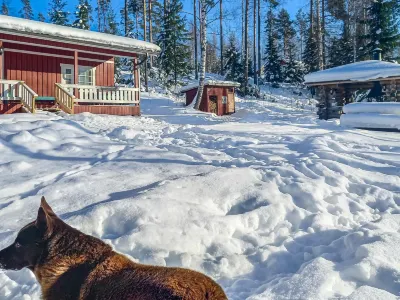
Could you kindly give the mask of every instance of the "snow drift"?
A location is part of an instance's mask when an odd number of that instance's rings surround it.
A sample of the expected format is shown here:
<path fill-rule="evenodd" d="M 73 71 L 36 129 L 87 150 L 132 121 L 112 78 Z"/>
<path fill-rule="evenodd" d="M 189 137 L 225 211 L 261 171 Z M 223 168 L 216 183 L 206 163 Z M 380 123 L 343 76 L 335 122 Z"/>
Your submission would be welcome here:
<path fill-rule="evenodd" d="M 144 98 L 142 102 L 143 114 L 153 116 L 136 118 L 84 114 L 73 116 L 46 113 L 34 115 L 23 114 L 0 116 L 0 171 L 2 193 L 0 197 L 0 249 L 11 243 L 19 229 L 34 218 L 41 195 L 45 195 L 56 212 L 67 222 L 85 232 L 103 239 L 117 250 L 142 263 L 187 267 L 209 274 L 222 285 L 231 299 L 396 299 L 400 293 L 400 261 L 397 253 L 400 246 L 400 188 L 400 136 L 394 133 L 345 130 L 333 122 L 317 121 L 314 112 L 289 107 L 283 96 L 279 96 L 276 103 L 238 99 L 238 114 L 221 118 L 180 107 L 170 99 L 160 97 Z M 20 272 L 0 271 L 0 299 L 39 299 L 40 291 L 33 274 L 26 270 Z"/>
<path fill-rule="evenodd" d="M 343 109 L 345 113 L 340 117 L 341 125 L 351 127 L 361 128 L 380 129 L 400 129 L 400 103 L 386 102 L 388 103 L 379 102 L 374 103 L 356 103 L 345 105 Z"/>

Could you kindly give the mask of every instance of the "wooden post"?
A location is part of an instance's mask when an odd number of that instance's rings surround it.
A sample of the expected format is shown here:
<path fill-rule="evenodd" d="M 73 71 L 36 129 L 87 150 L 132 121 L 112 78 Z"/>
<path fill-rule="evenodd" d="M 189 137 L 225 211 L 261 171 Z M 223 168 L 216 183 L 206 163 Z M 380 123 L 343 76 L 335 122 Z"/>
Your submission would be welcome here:
<path fill-rule="evenodd" d="M 132 60 L 133 66 L 133 70 L 134 84 L 135 88 L 139 89 L 139 92 L 135 96 L 139 98 L 137 100 L 141 101 L 140 100 L 140 75 L 138 63 L 138 59 L 136 55 L 135 56 Z"/>
<path fill-rule="evenodd" d="M 4 54 L 3 41 L 0 41 L 0 80 L 4 79 Z M 0 84 L 0 99 L 3 95 L 3 84 Z"/>
<path fill-rule="evenodd" d="M 79 72 L 78 55 L 78 51 L 74 51 L 74 84 L 79 84 Z M 74 94 L 76 98 L 79 98 L 78 91 L 78 89 L 74 89 Z"/>
<path fill-rule="evenodd" d="M 3 66 L 4 58 L 3 60 L 4 54 L 3 41 L 0 41 L 0 79 L 4 79 L 4 64 Z"/>

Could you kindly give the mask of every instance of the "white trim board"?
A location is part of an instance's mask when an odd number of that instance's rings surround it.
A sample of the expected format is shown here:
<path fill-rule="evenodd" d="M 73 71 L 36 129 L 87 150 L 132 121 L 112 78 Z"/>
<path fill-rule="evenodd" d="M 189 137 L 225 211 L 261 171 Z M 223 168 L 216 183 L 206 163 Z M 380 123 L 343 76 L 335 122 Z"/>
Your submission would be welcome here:
<path fill-rule="evenodd" d="M 77 51 L 79 52 L 92 54 L 108 56 L 119 57 L 134 58 L 134 56 L 133 55 L 129 55 L 129 53 L 125 53 L 127 54 L 126 56 L 122 55 L 102 54 L 104 53 L 95 52 L 84 50 L 69 48 L 66 50 L 66 48 L 54 46 L 38 44 L 39 43 L 33 43 L 17 41 L 5 39 L 2 39 L 2 41 L 26 45 L 31 45 L 48 48 L 57 49 L 67 51 Z M 15 35 L 29 38 L 40 39 L 54 42 L 70 44 L 70 43 L 57 40 L 43 38 L 29 35 L 13 33 L 6 31 L 0 29 L 0 33 L 11 35 Z M 89 47 L 98 48 L 102 49 L 109 50 L 109 48 L 101 48 L 97 46 L 89 45 L 82 44 L 73 42 L 75 43 L 72 44 L 74 44 L 85 47 Z M 146 53 L 141 53 L 139 51 L 138 54 L 144 54 Z M 133 53 L 133 54 L 137 54 L 138 53 Z M 126 52 L 124 51 L 122 50 L 122 52 Z"/>
<path fill-rule="evenodd" d="M 8 48 L 4 48 L 5 51 L 10 52 L 28 54 L 42 56 L 54 57 L 59 58 L 72 59 L 73 61 L 74 57 L 73 56 L 69 56 L 61 55 L 46 53 L 41 53 L 32 51 L 20 50 Z M 85 61 L 90 61 L 103 63 L 107 63 L 114 64 L 114 61 L 108 60 L 107 61 L 94 59 L 88 58 L 83 58 L 78 56 L 78 60 Z"/>

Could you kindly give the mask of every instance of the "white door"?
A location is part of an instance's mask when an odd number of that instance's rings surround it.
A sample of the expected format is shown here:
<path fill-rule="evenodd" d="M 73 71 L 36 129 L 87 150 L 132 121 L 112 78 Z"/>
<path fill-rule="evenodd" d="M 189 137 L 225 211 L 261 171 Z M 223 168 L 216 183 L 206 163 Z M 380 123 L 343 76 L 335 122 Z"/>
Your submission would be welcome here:
<path fill-rule="evenodd" d="M 61 83 L 64 84 L 74 84 L 74 66 L 72 65 L 61 64 Z"/>

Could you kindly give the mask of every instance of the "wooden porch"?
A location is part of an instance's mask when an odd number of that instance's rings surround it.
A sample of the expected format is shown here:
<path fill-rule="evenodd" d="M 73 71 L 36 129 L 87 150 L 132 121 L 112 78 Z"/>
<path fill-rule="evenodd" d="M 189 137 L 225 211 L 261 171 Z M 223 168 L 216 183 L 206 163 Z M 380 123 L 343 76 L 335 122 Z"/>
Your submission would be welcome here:
<path fill-rule="evenodd" d="M 139 88 L 119 87 L 110 87 L 88 86 L 73 84 L 55 84 L 55 89 L 56 101 L 62 110 L 70 114 L 86 112 L 97 114 L 126 115 L 140 115 L 140 93 Z"/>
<path fill-rule="evenodd" d="M 55 110 L 60 109 L 67 113 L 72 114 L 87 112 L 95 114 L 128 115 L 140 115 L 140 92 L 138 88 L 120 87 L 110 87 L 88 86 L 73 84 L 62 84 L 56 83 L 54 87 L 55 93 L 55 97 L 40 97 L 29 87 L 22 81 L 0 80 L 0 114 L 8 114 L 20 112 L 26 112 L 35 113 L 37 109 L 51 109 Z"/>

